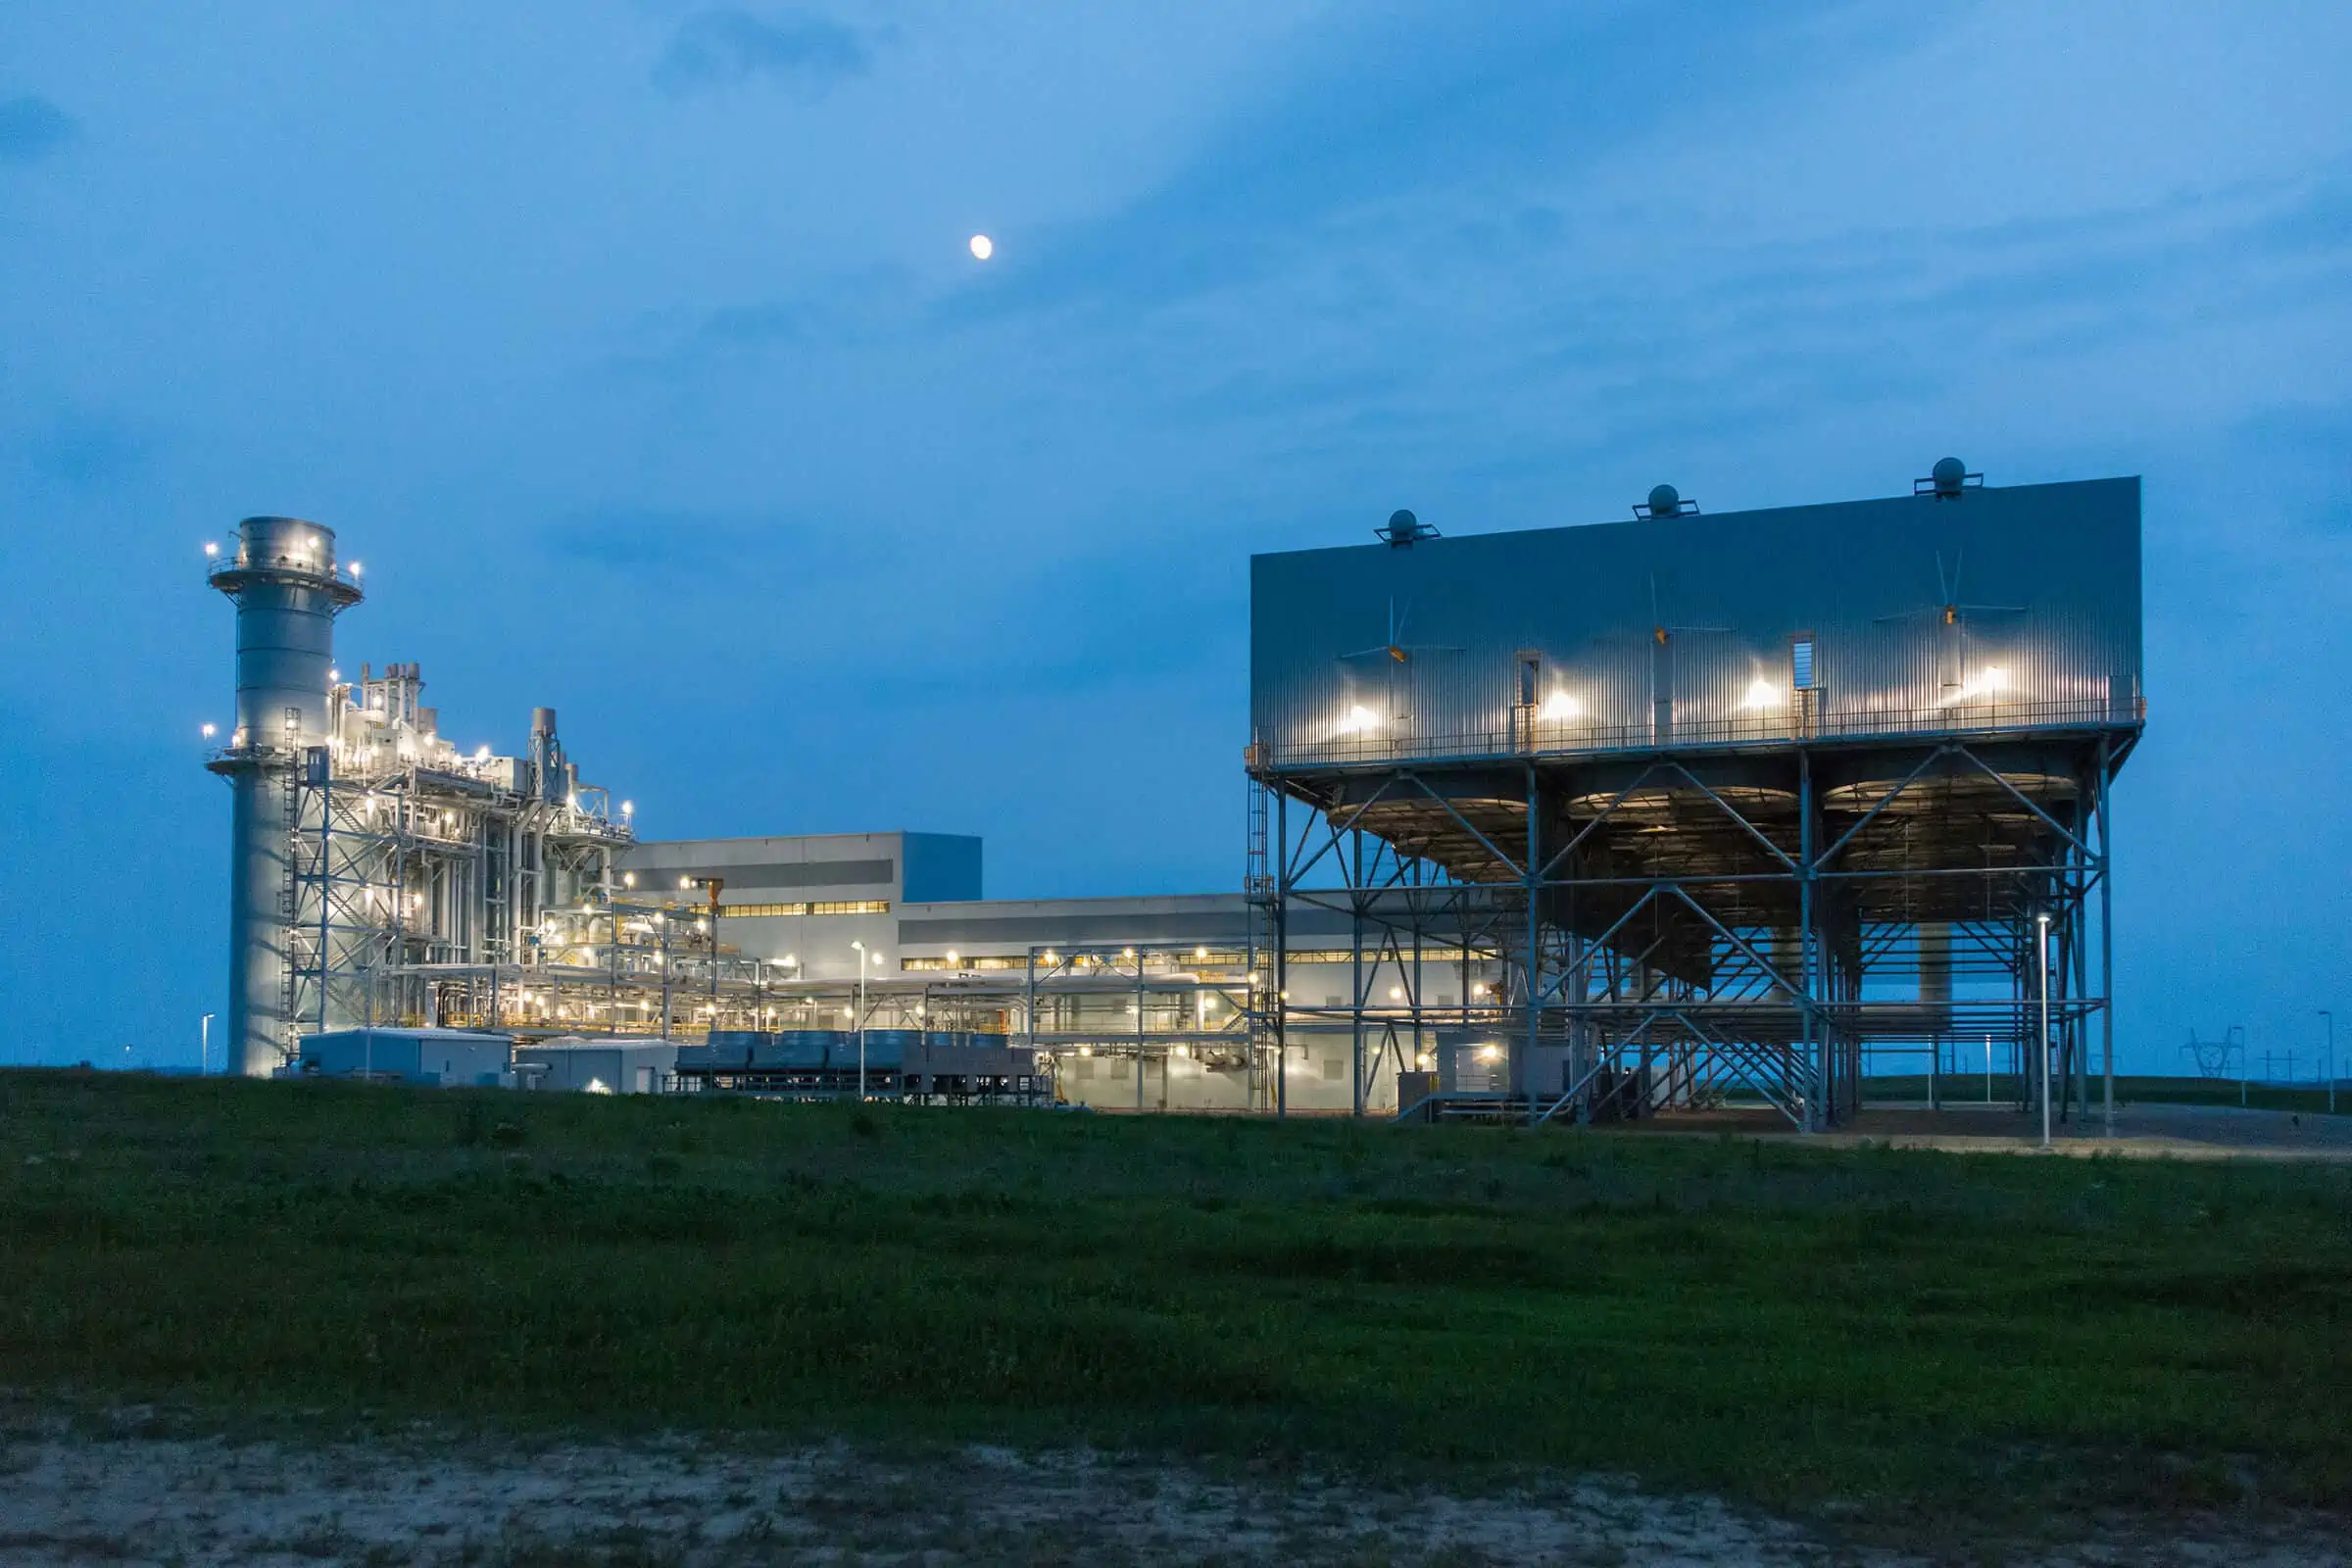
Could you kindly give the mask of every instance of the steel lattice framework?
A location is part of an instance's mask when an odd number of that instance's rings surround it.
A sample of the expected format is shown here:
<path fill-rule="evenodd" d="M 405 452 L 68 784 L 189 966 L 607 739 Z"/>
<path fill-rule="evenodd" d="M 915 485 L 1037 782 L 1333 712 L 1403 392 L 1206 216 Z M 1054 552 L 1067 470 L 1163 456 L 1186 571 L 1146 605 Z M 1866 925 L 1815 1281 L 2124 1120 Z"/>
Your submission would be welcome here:
<path fill-rule="evenodd" d="M 1938 1073 L 1964 1047 L 2001 1054 L 2031 1094 L 2046 1069 L 2060 1115 L 2081 1114 L 2094 1065 L 2112 1085 L 2110 793 L 2145 723 L 2137 686 L 2137 482 L 2096 481 L 1998 493 L 1956 486 L 1903 501 L 1701 518 L 1430 543 L 1428 530 L 1382 531 L 1385 545 L 1258 560 L 1247 887 L 1254 911 L 1252 1022 L 1277 1083 L 1292 1030 L 1344 1023 L 1355 1035 L 1357 1113 L 1371 1108 L 1388 1070 L 1438 1072 L 1397 1087 L 1406 1110 L 1548 1119 L 1632 1116 L 1752 1097 L 1806 1129 L 1843 1122 L 1861 1102 L 1868 1071 L 1893 1062 Z M 1307 1006 L 1288 996 L 1284 932 L 1301 906 L 1346 912 L 1355 933 L 1355 988 L 1343 1006 Z M 2015 605 L 1904 608 L 1909 556 L 1927 527 L 1959 533 Z M 1357 654 L 1313 596 L 1328 582 L 1341 595 L 1387 591 L 1390 644 Z M 1526 582 L 1591 582 L 1588 563 L 1646 559 L 1649 595 L 1601 593 L 1563 608 L 1528 594 Z M 1458 1008 L 1423 1005 L 1420 956 L 1435 947 L 1464 964 Z M 1667 625 L 1657 584 L 1673 570 L 1717 625 Z M 1456 1046 L 1480 1038 L 1508 1056 L 1498 1082 L 1466 1082 Z M 1838 562 L 1845 576 L 1828 589 L 1792 573 L 1810 558 Z M 1937 556 L 1939 596 L 1955 599 L 1960 544 Z M 1502 978 L 1479 997 L 1470 968 L 1491 956 Z M 1421 645 L 1403 642 L 1407 595 L 1418 605 Z M 1784 605 L 1759 588 L 1780 572 L 1792 582 Z M 1372 655 L 1379 683 L 1349 663 Z"/>

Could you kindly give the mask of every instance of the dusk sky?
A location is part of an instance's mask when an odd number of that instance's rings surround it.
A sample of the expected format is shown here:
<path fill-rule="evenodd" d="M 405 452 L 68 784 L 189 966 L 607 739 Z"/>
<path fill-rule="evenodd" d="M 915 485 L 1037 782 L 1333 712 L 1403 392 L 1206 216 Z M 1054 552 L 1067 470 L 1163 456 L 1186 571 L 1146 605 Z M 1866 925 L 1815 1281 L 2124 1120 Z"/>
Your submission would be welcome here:
<path fill-rule="evenodd" d="M 1399 505 L 1451 534 L 1616 519 L 1660 479 L 1715 511 L 1902 493 L 1948 451 L 1997 484 L 2144 474 L 2149 731 L 2117 793 L 2119 1035 L 2129 1069 L 2180 1070 L 2185 1036 L 2236 1024 L 2306 1072 L 2333 1005 L 2352 1056 L 2352 6 L 2330 3 L 1449 4 L 1200 0 L 1180 6 L 890 0 L 817 10 L 607 1 L 221 4 L 0 9 L 0 931 L 1 1060 L 194 1061 L 199 1012 L 223 1006 L 228 788 L 203 770 L 198 726 L 231 711 L 232 610 L 204 584 L 201 546 L 255 512 L 315 517 L 368 567 L 368 599 L 340 624 L 340 662 L 418 661 L 452 740 L 520 750 L 532 705 L 553 705 L 586 776 L 635 800 L 648 837 L 905 828 L 983 834 L 991 896 L 1235 890 L 1242 872 L 1249 555 L 1357 541 Z"/>

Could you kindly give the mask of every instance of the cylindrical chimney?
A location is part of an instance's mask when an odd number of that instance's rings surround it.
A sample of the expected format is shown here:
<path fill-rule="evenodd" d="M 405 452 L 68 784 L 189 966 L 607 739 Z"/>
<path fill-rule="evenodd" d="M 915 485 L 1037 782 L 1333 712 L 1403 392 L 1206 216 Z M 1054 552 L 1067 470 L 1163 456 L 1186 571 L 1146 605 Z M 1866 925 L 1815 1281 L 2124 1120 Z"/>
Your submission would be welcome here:
<path fill-rule="evenodd" d="M 233 786 L 226 1070 L 264 1077 L 289 1058 L 294 1020 L 285 1016 L 293 863 L 288 828 L 298 771 L 307 748 L 327 744 L 327 672 L 333 662 L 333 618 L 363 596 L 355 579 L 336 573 L 333 531 L 301 519 L 260 515 L 241 522 L 234 556 L 214 565 L 209 581 L 236 604 L 236 727 L 229 747 L 207 765 L 230 778 Z"/>

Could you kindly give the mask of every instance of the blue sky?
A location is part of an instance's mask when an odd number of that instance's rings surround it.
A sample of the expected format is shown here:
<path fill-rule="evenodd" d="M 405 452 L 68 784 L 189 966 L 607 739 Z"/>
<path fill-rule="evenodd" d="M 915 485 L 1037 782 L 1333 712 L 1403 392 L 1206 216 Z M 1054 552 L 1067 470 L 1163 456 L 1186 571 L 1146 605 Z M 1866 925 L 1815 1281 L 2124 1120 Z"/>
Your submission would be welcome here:
<path fill-rule="evenodd" d="M 0 25 L 0 1059 L 187 1058 L 222 969 L 226 791 L 201 769 L 197 725 L 228 709 L 229 608 L 202 587 L 199 545 L 255 511 L 316 516 L 368 565 L 369 601 L 343 622 L 342 662 L 419 660 L 453 739 L 519 746 L 534 703 L 559 707 L 569 745 L 661 836 L 907 826 L 986 835 L 993 895 L 1225 889 L 1240 875 L 1248 554 L 1355 540 L 1399 504 L 1453 532 L 1615 518 L 1661 477 L 1716 510 L 1895 493 L 1949 450 L 2000 482 L 2145 474 L 2150 737 L 2118 793 L 2119 982 L 2128 1064 L 2169 1069 L 2190 1026 L 2309 1057 L 2322 1005 L 2352 1012 L 2352 801 L 2332 755 L 2352 723 L 2352 523 L 2345 499 L 2352 439 L 2352 9 L 2336 4 L 1449 4 L 1205 0 L 1180 7 L 894 0 L 812 9 L 608 0 L 7 8 Z"/>

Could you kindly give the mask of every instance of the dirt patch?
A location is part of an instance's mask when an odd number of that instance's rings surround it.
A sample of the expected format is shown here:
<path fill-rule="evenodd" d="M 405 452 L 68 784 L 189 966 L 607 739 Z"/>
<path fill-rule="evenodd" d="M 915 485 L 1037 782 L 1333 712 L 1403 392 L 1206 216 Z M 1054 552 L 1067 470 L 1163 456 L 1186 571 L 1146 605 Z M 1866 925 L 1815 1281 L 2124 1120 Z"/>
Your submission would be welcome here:
<path fill-rule="evenodd" d="M 1929 1560 L 1893 1550 L 1836 1545 L 1797 1526 L 1741 1512 L 1709 1498 L 1650 1495 L 1628 1482 L 1587 1478 L 1534 1494 L 1480 1497 L 1346 1484 L 1310 1475 L 1225 1480 L 1180 1465 L 1087 1452 L 1029 1455 L 974 1446 L 932 1460 L 885 1459 L 843 1446 L 751 1454 L 689 1441 L 525 1446 L 414 1438 L 307 1446 L 203 1438 L 93 1435 L 58 1422 L 19 1426 L 0 1457 L 0 1564 L 466 1564 L 1011 1563 L 1892 1564 Z M 1944 1539 L 1921 1544 L 1941 1558 L 2059 1563 L 2212 1562 L 2290 1568 L 2347 1560 L 2317 1530 L 2206 1528 L 2181 1536 L 2113 1527 L 2096 1543 L 2025 1554 L 1990 1543 L 1980 1552 Z"/>

